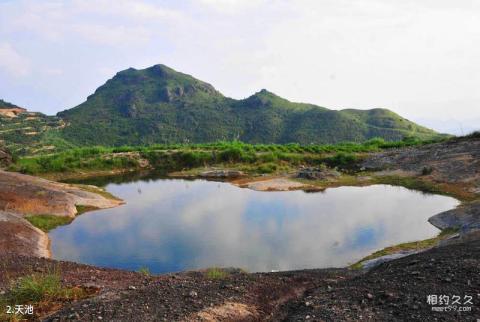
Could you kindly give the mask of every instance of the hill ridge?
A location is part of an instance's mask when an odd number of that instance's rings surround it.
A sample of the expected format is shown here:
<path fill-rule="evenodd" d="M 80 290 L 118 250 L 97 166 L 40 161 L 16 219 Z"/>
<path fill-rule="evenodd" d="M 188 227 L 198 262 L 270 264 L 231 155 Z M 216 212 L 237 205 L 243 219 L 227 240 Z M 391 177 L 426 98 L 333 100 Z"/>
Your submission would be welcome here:
<path fill-rule="evenodd" d="M 292 102 L 264 88 L 244 99 L 234 99 L 225 96 L 212 85 L 187 74 L 179 72 L 163 64 L 157 64 L 143 69 L 129 68 L 118 72 L 101 86 L 80 105 L 56 114 L 67 122 L 68 126 L 62 130 L 62 134 L 67 140 L 80 145 L 131 145 L 161 143 L 178 143 L 187 142 L 198 143 L 237 139 L 250 143 L 335 143 L 348 141 L 359 142 L 375 137 L 381 137 L 387 140 L 399 140 L 406 136 L 416 136 L 423 139 L 434 138 L 438 133 L 409 121 L 387 109 L 357 110 L 353 109 L 333 110 L 313 104 Z"/>

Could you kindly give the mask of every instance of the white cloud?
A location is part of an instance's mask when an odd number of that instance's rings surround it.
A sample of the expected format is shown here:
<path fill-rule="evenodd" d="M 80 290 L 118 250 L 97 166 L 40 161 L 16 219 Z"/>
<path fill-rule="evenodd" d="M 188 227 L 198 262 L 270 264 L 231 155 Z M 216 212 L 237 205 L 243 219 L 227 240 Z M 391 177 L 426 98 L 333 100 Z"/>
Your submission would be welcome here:
<path fill-rule="evenodd" d="M 76 33 L 88 41 L 102 45 L 117 45 L 124 46 L 137 45 L 147 43 L 150 39 L 151 35 L 149 31 L 142 27 L 113 26 L 86 24 L 78 24 L 72 27 L 72 31 Z"/>
<path fill-rule="evenodd" d="M 24 60 L 31 61 L 31 66 L 42 66 L 41 70 L 61 68 L 64 72 L 61 83 L 47 82 L 30 73 L 31 89 L 47 88 L 45 102 L 36 98 L 37 110 L 62 100 L 64 105 L 54 107 L 58 110 L 77 104 L 117 71 L 129 67 L 141 68 L 158 63 L 163 63 L 211 83 L 227 96 L 243 98 L 264 87 L 290 100 L 309 102 L 332 108 L 363 108 L 386 107 L 411 118 L 450 120 L 453 111 L 457 121 L 480 118 L 478 84 L 480 80 L 480 19 L 480 2 L 461 3 L 444 0 L 399 1 L 391 0 L 228 0 L 152 1 L 104 0 L 42 1 L 20 0 L 0 4 L 0 39 L 21 49 Z M 14 80 L 5 80 L 2 90 L 21 91 Z M 10 47 L 3 52 L 18 62 L 18 52 Z M 17 64 L 17 75 L 26 75 L 27 65 Z M 60 99 L 50 96 L 60 92 L 66 94 Z M 6 67 L 5 59 L 1 68 L 12 70 L 16 64 Z"/>
<path fill-rule="evenodd" d="M 198 2 L 202 4 L 210 7 L 220 11 L 224 11 L 232 13 L 239 10 L 249 9 L 257 7 L 267 2 L 266 0 L 198 0 Z"/>
<path fill-rule="evenodd" d="M 0 43 L 0 69 L 2 69 L 16 78 L 19 77 L 23 77 L 28 75 L 30 71 L 30 63 L 28 59 L 19 54 L 11 44 L 7 43 Z"/>

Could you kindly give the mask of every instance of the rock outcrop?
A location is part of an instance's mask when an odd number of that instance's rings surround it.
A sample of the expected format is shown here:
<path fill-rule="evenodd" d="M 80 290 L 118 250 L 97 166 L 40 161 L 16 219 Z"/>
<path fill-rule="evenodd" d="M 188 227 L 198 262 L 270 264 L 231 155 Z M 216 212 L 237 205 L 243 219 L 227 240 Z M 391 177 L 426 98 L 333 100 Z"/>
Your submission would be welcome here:
<path fill-rule="evenodd" d="M 0 254 L 9 253 L 14 253 L 18 255 L 41 257 L 49 257 L 50 253 L 48 249 L 49 243 L 49 239 L 47 234 L 41 230 L 35 227 L 19 215 L 6 212 L 0 210 Z"/>
<path fill-rule="evenodd" d="M 76 186 L 54 182 L 39 178 L 0 170 L 0 253 L 12 253 L 38 257 L 50 257 L 48 235 L 34 226 L 23 217 L 27 215 L 37 215 L 44 214 L 69 217 L 73 218 L 77 213 L 77 206 L 83 206 L 95 208 L 107 208 L 114 207 L 122 203 L 122 201 L 106 197 L 94 192 L 103 192 L 98 188 L 91 186 L 85 187 L 88 191 Z"/>
<path fill-rule="evenodd" d="M 367 170 L 394 170 L 399 169 L 408 172 L 412 172 L 417 174 L 431 177 L 432 180 L 438 182 L 468 184 L 474 193 L 480 193 L 480 138 L 461 138 L 440 143 L 402 149 L 396 149 L 385 152 L 376 153 L 366 158 L 361 166 Z"/>
<path fill-rule="evenodd" d="M 460 237 L 463 237 L 469 234 L 480 230 L 480 201 L 476 201 L 460 206 L 455 209 L 444 212 L 436 215 L 432 217 L 428 220 L 431 224 L 440 229 L 457 228 L 459 229 Z"/>
<path fill-rule="evenodd" d="M 219 170 L 211 170 L 202 172 L 199 176 L 204 178 L 211 179 L 222 179 L 237 178 L 245 176 L 245 175 L 242 171 L 236 170 L 225 169 L 221 169 Z"/>
<path fill-rule="evenodd" d="M 25 215 L 45 214 L 61 216 L 74 217 L 77 213 L 76 206 L 84 206 L 98 208 L 107 208 L 114 207 L 122 203 L 118 200 L 107 198 L 94 191 L 103 192 L 98 188 L 91 186 L 88 191 L 72 185 L 55 182 L 35 177 L 12 172 L 0 171 L 0 210 Z"/>

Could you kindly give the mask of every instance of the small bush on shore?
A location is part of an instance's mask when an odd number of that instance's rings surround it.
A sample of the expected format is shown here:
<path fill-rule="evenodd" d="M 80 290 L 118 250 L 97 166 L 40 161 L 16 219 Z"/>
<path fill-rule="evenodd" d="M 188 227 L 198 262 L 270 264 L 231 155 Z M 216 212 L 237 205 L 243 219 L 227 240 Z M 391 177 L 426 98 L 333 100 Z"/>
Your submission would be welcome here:
<path fill-rule="evenodd" d="M 258 167 L 257 171 L 258 173 L 267 174 L 274 173 L 277 169 L 278 168 L 277 164 L 273 163 L 265 163 L 267 164 L 262 164 Z"/>
<path fill-rule="evenodd" d="M 224 270 L 220 268 L 215 267 L 207 269 L 206 273 L 206 277 L 210 279 L 222 279 L 226 278 L 229 274 Z"/>
<path fill-rule="evenodd" d="M 140 267 L 137 272 L 145 276 L 149 276 L 151 275 L 150 271 L 148 267 Z"/>

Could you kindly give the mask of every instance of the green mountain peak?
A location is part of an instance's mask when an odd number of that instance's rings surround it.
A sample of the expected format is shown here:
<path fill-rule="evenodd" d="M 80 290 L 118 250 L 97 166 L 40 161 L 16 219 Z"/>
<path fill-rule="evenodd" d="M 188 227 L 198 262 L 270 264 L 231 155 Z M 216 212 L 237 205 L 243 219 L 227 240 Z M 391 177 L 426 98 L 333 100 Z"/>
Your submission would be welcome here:
<path fill-rule="evenodd" d="M 225 97 L 211 85 L 167 66 L 160 64 L 143 69 L 130 68 L 119 72 L 98 89 L 83 104 L 57 114 L 69 124 L 61 133 L 67 140 L 79 144 L 91 144 L 112 145 L 184 142 L 206 142 L 237 139 L 253 143 L 332 143 L 348 141 L 360 142 L 375 137 L 381 137 L 387 140 L 398 140 L 406 136 L 413 135 L 423 138 L 430 138 L 437 135 L 434 131 L 419 126 L 385 109 L 337 111 L 311 104 L 292 102 L 264 89 L 242 100 L 237 100 Z"/>

